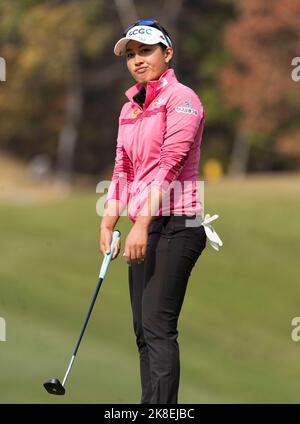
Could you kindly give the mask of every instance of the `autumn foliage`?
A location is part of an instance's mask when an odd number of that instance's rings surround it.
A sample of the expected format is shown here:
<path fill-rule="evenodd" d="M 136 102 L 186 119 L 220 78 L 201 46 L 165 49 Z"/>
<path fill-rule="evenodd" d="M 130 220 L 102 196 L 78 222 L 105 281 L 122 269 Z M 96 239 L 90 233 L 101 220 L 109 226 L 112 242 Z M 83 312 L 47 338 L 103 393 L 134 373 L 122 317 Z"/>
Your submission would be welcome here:
<path fill-rule="evenodd" d="M 220 71 L 220 78 L 226 99 L 231 107 L 236 108 L 241 112 L 237 127 L 240 132 L 250 134 L 262 132 L 274 138 L 275 147 L 286 153 L 299 152 L 300 138 L 300 84 L 292 80 L 291 73 L 293 69 L 291 65 L 292 58 L 300 55 L 300 2 L 296 0 L 235 0 L 237 18 L 226 27 L 224 43 L 225 47 L 231 54 L 232 63 Z M 279 147 L 282 143 L 287 143 L 285 148 Z M 293 137 L 289 139 L 291 132 Z"/>

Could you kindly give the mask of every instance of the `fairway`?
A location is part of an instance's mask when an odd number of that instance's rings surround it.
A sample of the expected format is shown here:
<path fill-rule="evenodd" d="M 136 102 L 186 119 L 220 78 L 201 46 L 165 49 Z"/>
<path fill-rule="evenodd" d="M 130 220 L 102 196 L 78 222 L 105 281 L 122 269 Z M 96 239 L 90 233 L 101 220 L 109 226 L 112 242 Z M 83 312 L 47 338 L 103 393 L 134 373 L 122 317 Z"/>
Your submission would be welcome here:
<path fill-rule="evenodd" d="M 133 333 L 127 275 L 127 265 L 122 256 L 126 237 L 131 225 L 128 218 L 122 217 L 116 227 L 121 231 L 121 253 L 117 259 L 111 262 L 66 387 L 66 395 L 62 397 L 50 396 L 41 385 L 51 377 L 63 378 L 87 311 L 97 280 L 102 258 L 98 252 L 98 230 L 100 218 L 96 213 L 97 194 L 92 192 L 71 195 L 63 199 L 21 204 L 15 204 L 3 199 L 0 204 L 0 283 L 1 287 L 0 314 L 6 321 L 7 341 L 0 342 L 0 356 L 1 370 L 0 403 L 140 403 L 139 361 Z M 181 364 L 179 403 L 300 403 L 300 344 L 291 340 L 291 319 L 300 315 L 299 257 L 300 247 L 300 174 L 252 177 L 205 184 L 205 213 L 218 213 L 221 217 L 212 224 L 225 244 L 218 253 L 208 243 L 192 272 L 179 322 L 179 337 Z"/>

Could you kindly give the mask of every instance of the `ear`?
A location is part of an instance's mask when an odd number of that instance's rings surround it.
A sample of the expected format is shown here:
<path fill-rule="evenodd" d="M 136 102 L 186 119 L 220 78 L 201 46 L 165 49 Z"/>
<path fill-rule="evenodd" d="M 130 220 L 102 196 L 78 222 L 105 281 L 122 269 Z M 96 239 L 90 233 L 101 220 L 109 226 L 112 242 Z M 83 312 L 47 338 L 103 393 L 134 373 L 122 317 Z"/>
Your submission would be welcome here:
<path fill-rule="evenodd" d="M 174 53 L 173 48 L 169 47 L 168 47 L 165 52 L 165 63 L 168 64 L 171 60 L 173 56 Z"/>

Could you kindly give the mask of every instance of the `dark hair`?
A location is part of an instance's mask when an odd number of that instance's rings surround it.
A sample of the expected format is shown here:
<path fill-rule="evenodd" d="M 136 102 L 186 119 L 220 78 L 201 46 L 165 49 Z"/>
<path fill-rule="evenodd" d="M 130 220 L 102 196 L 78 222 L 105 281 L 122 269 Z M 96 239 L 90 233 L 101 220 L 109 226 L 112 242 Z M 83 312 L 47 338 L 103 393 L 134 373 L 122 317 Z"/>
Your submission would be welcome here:
<path fill-rule="evenodd" d="M 162 31 L 171 41 L 171 38 L 167 30 L 163 26 L 159 24 L 160 26 L 159 28 L 154 24 L 150 25 L 148 26 L 150 26 L 164 31 Z M 162 43 L 158 43 L 159 47 L 160 46 L 164 53 L 166 51 L 167 47 L 166 45 Z M 168 67 L 171 67 L 172 63 L 172 58 L 168 64 Z"/>
<path fill-rule="evenodd" d="M 170 34 L 168 32 L 161 24 L 155 25 L 157 24 L 151 24 L 153 25 L 148 25 L 150 26 L 158 29 L 162 31 L 164 34 L 165 35 L 171 40 Z"/>

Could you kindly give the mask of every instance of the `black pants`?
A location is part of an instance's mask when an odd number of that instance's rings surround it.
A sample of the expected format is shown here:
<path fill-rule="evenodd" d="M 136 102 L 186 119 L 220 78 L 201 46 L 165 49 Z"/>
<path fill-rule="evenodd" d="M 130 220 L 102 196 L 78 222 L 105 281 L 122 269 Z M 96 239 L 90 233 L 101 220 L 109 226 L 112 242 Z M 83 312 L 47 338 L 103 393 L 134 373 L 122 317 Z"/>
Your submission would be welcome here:
<path fill-rule="evenodd" d="M 178 396 L 180 369 L 177 323 L 184 298 L 188 281 L 191 271 L 206 245 L 206 236 L 203 226 L 193 227 L 186 227 L 187 216 L 180 216 L 172 215 L 168 216 L 157 217 L 153 220 L 148 229 L 148 235 L 147 250 L 145 259 L 141 264 L 133 263 L 128 266 L 130 295 L 133 317 L 133 323 L 140 359 L 140 371 L 142 391 L 141 404 L 177 404 Z"/>

